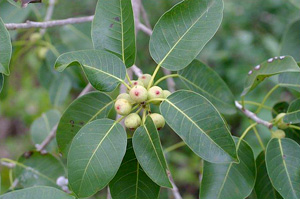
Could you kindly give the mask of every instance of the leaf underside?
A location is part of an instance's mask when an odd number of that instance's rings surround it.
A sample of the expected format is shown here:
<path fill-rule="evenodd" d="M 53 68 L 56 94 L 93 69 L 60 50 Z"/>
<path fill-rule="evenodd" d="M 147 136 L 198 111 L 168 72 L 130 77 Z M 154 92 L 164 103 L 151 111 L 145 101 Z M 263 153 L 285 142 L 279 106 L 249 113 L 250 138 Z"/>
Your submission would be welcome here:
<path fill-rule="evenodd" d="M 111 192 L 112 198 L 117 199 L 122 199 L 126 198 L 131 199 L 157 199 L 159 194 L 160 187 L 149 178 L 143 170 L 139 164 L 136 158 L 133 148 L 131 139 L 128 139 L 126 153 L 121 164 L 120 168 L 115 176 L 109 184 L 109 187 Z"/>
<path fill-rule="evenodd" d="M 240 162 L 239 163 L 221 164 L 215 164 L 207 162 L 204 162 L 203 175 L 203 179 L 201 183 L 200 192 L 200 198 L 203 199 L 243 199 L 250 195 L 255 183 L 256 172 L 256 168 L 255 163 L 254 154 L 250 146 L 243 140 L 240 145 L 238 154 Z M 237 143 L 239 139 L 235 137 L 235 142 Z"/>
<path fill-rule="evenodd" d="M 216 107 L 221 113 L 230 115 L 236 113 L 236 109 L 234 105 L 234 97 L 232 93 L 226 84 L 215 71 L 201 62 L 197 60 L 193 60 L 187 67 L 182 70 L 178 71 L 178 74 L 180 78 L 189 89 L 198 93 L 204 96 L 216 106 Z"/>
<path fill-rule="evenodd" d="M 10 73 L 9 69 L 9 65 L 11 57 L 12 51 L 12 47 L 9 33 L 5 27 L 4 23 L 0 17 L 0 19 L 0 57 L 0 74 L 2 73 L 6 75 L 9 75 Z"/>
<path fill-rule="evenodd" d="M 126 72 L 126 68 L 122 61 L 116 56 L 110 53 L 103 50 L 82 50 L 73 52 L 65 53 L 59 56 L 55 64 L 55 69 L 61 72 L 66 68 L 70 66 L 81 66 L 87 78 L 94 88 L 100 91 L 109 92 L 114 90 L 125 78 Z"/>
<path fill-rule="evenodd" d="M 251 71 L 246 79 L 243 92 L 242 91 L 242 96 L 244 96 L 255 88 L 266 78 L 275 75 L 287 72 L 300 72 L 300 69 L 294 59 L 290 56 L 286 56 L 282 58 L 279 57 L 273 58 L 264 62 L 259 65 L 252 70 Z"/>
<path fill-rule="evenodd" d="M 4 194 L 5 195 L 0 196 L 0 199 L 55 199 L 75 199 L 75 197 L 68 194 L 62 191 L 52 187 L 42 186 L 34 186 L 36 187 L 32 187 L 24 189 L 18 190 Z"/>

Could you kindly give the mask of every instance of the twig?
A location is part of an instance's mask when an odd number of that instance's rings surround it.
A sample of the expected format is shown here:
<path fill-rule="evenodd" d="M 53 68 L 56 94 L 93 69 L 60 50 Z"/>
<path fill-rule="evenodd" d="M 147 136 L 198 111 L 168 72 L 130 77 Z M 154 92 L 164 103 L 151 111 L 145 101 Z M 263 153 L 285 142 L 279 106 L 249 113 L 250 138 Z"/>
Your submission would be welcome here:
<path fill-rule="evenodd" d="M 93 16 L 89 16 L 74 18 L 70 18 L 59 20 L 55 20 L 42 22 L 26 21 L 26 23 L 9 23 L 5 24 L 5 27 L 9 30 L 21 29 L 32 28 L 47 28 L 57 26 L 61 26 L 69 24 L 74 24 L 79 23 L 88 22 L 93 20 L 94 16 L 92 15 Z"/>
<path fill-rule="evenodd" d="M 140 7 L 141 9 L 141 13 L 144 21 L 147 27 L 151 29 L 151 25 L 146 11 L 141 1 Z"/>
<path fill-rule="evenodd" d="M 107 188 L 107 199 L 111 199 L 111 195 L 109 185 Z"/>
<path fill-rule="evenodd" d="M 137 27 L 137 28 L 145 33 L 150 36 L 152 35 L 152 30 L 143 24 L 141 23 L 139 23 Z"/>
<path fill-rule="evenodd" d="M 137 77 L 139 77 L 143 75 L 143 73 L 141 69 L 135 65 L 134 64 L 131 68 L 131 69 Z"/>
<path fill-rule="evenodd" d="M 137 34 L 139 29 L 138 28 L 138 27 L 140 23 L 140 18 L 139 20 L 140 14 L 141 0 L 131 0 L 132 4 L 132 7 L 134 16 L 135 32 L 136 36 Z"/>
<path fill-rule="evenodd" d="M 235 101 L 235 106 L 240 110 L 249 118 L 259 124 L 261 124 L 265 126 L 270 129 L 273 127 L 273 124 L 258 117 L 257 116 L 256 114 L 244 108 L 243 107 L 239 102 Z"/>
<path fill-rule="evenodd" d="M 10 168 L 14 168 L 16 165 L 14 163 L 6 162 L 1 161 L 1 164 L 6 167 Z"/>
<path fill-rule="evenodd" d="M 45 139 L 42 143 L 36 146 L 37 150 L 37 151 L 41 151 L 45 149 L 44 148 L 51 142 L 51 140 L 55 137 L 58 124 L 56 124 L 52 129 L 48 136 Z M 93 88 L 90 83 L 82 90 L 82 91 L 78 96 L 77 98 L 84 95 L 89 92 Z"/>
<path fill-rule="evenodd" d="M 167 171 L 168 176 L 172 185 L 173 186 L 172 191 L 174 198 L 175 199 L 182 199 L 182 197 L 179 192 L 178 188 L 174 182 L 174 180 L 170 172 L 171 171 Z"/>
<path fill-rule="evenodd" d="M 49 4 L 47 10 L 44 20 L 44 21 L 48 21 L 51 20 L 53 13 L 56 0 L 49 0 Z M 41 35 L 44 35 L 46 31 L 46 29 L 41 29 L 40 32 Z"/>

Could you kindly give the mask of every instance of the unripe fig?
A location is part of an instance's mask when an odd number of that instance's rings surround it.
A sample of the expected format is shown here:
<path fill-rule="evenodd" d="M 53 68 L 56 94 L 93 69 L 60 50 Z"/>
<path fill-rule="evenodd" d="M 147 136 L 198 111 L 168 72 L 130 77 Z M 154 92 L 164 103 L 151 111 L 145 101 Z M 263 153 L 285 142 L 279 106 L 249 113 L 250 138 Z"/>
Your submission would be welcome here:
<path fill-rule="evenodd" d="M 162 89 L 161 88 L 157 86 L 155 86 L 151 87 L 148 91 L 148 98 L 149 100 L 159 98 L 164 98 L 164 94 Z M 154 104 L 158 104 L 162 101 L 155 101 L 151 102 Z"/>
<path fill-rule="evenodd" d="M 118 114 L 123 115 L 127 115 L 131 112 L 132 108 L 132 105 L 127 101 L 129 100 L 123 99 L 118 99 L 115 103 L 115 109 Z"/>
<path fill-rule="evenodd" d="M 45 59 L 46 55 L 48 51 L 48 48 L 44 47 L 39 47 L 41 48 L 38 48 L 37 54 L 40 59 Z"/>
<path fill-rule="evenodd" d="M 287 114 L 285 113 L 281 113 L 277 115 L 275 119 L 275 123 L 277 124 L 278 128 L 283 129 L 284 129 L 288 128 L 288 124 L 283 121 L 283 117 Z"/>
<path fill-rule="evenodd" d="M 163 90 L 164 98 L 167 98 L 170 94 L 171 96 L 171 92 L 168 90 Z"/>
<path fill-rule="evenodd" d="M 137 79 L 139 80 L 143 83 L 145 88 L 147 88 L 150 82 L 152 76 L 149 74 L 143 74 L 142 76 Z"/>
<path fill-rule="evenodd" d="M 130 114 L 125 118 L 125 122 L 124 123 L 127 128 L 132 129 L 136 129 L 139 125 L 140 127 L 141 121 L 141 120 L 140 116 L 136 113 L 132 113 Z"/>
<path fill-rule="evenodd" d="M 31 33 L 29 40 L 33 42 L 35 42 L 41 39 L 42 37 L 42 35 L 40 33 L 36 32 L 32 34 Z"/>
<path fill-rule="evenodd" d="M 144 87 L 144 85 L 142 81 L 138 80 L 133 80 L 131 81 L 134 86 L 135 86 L 139 85 Z"/>
<path fill-rule="evenodd" d="M 143 86 L 144 88 L 144 83 L 143 85 L 142 81 L 138 80 L 132 80 L 131 83 L 132 81 L 133 87 L 139 85 L 139 86 Z M 130 90 L 127 88 L 127 89 L 128 94 Z"/>
<path fill-rule="evenodd" d="M 136 102 L 139 103 L 143 102 L 147 100 L 147 90 L 142 86 L 138 85 L 136 86 L 135 86 L 131 89 L 129 93 L 131 98 Z"/>
<path fill-rule="evenodd" d="M 134 104 L 134 100 L 132 99 L 128 93 L 121 93 L 121 95 L 120 93 L 116 99 L 126 99 L 129 103 Z"/>
<path fill-rule="evenodd" d="M 276 138 L 281 139 L 285 137 L 285 132 L 282 130 L 276 130 L 276 131 L 272 133 L 272 138 Z"/>
<path fill-rule="evenodd" d="M 157 113 L 153 113 L 151 114 L 150 115 L 150 116 L 152 119 L 157 129 L 159 130 L 164 127 L 165 123 L 165 120 L 163 116 Z"/>

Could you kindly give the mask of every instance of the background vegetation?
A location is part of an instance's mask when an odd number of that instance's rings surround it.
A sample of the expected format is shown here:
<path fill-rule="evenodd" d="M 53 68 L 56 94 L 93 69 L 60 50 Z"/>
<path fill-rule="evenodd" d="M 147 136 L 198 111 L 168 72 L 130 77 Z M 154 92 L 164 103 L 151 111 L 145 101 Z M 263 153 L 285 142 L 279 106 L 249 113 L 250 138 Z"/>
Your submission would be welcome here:
<path fill-rule="evenodd" d="M 14 30 L 10 32 L 13 42 L 13 52 L 11 64 L 11 75 L 5 79 L 3 91 L 0 95 L 0 157 L 16 159 L 25 151 L 31 150 L 34 146 L 30 136 L 30 128 L 34 120 L 41 116 L 45 112 L 56 108 L 61 114 L 84 87 L 87 82 L 80 70 L 75 68 L 70 69 L 61 74 L 53 70 L 54 62 L 59 54 L 71 51 L 92 48 L 90 33 L 91 22 L 48 29 L 45 36 L 42 40 L 36 40 L 34 36 L 38 29 Z M 243 87 L 245 78 L 249 70 L 270 57 L 279 56 L 281 49 L 281 43 L 284 35 L 289 25 L 300 17 L 299 9 L 295 8 L 291 3 L 283 0 L 225 0 L 224 20 L 216 35 L 200 54 L 198 58 L 215 69 L 227 83 L 238 100 Z M 169 152 L 166 156 L 175 181 L 185 199 L 194 198 L 198 195 L 200 171 L 200 159 L 185 146 L 176 150 Z M 5 0 L 0 0 L 0 16 L 5 23 L 18 22 L 24 22 L 25 20 L 42 21 L 47 7 L 47 1 L 41 4 L 32 4 L 23 9 L 15 7 Z M 65 18 L 92 15 L 96 4 L 96 0 L 83 1 L 79 0 L 59 0 L 55 6 L 53 19 L 61 19 Z M 140 31 L 137 38 L 138 55 L 136 64 L 145 72 L 152 72 L 156 65 L 149 55 L 148 45 L 149 37 Z M 162 0 L 148 1 L 144 0 L 143 4 L 149 16 L 152 27 L 161 15 L 179 1 L 175 0 Z M 234 135 L 240 135 L 241 131 L 250 124 L 246 118 L 236 113 L 234 117 L 226 118 Z M 290 101 L 292 95 L 300 97 L 299 93 L 292 93 L 284 89 L 278 89 L 272 98 L 265 104 L 271 107 L 277 101 Z M 260 102 L 265 94 L 274 84 L 272 78 L 260 85 L 248 98 Z M 164 146 L 169 146 L 180 141 L 176 134 L 167 128 L 159 133 Z M 0 167 L 2 180 L 0 193 L 4 193 L 9 187 L 8 170 L 4 167 Z M 253 134 L 249 133 L 246 138 L 258 156 L 259 145 Z M 268 129 L 262 127 L 258 127 L 260 133 L 267 141 L 269 133 L 262 133 Z M 261 111 L 261 117 L 269 119 L 273 118 L 269 112 Z M 164 189 L 161 193 L 161 198 L 166 198 L 168 192 Z M 65 87 L 62 89 L 58 88 L 57 82 L 64 82 Z M 98 198 L 105 198 L 105 192 L 100 192 Z M 176 86 L 180 89 L 181 83 L 177 82 Z M 295 57 L 296 61 L 300 62 L 299 57 Z"/>

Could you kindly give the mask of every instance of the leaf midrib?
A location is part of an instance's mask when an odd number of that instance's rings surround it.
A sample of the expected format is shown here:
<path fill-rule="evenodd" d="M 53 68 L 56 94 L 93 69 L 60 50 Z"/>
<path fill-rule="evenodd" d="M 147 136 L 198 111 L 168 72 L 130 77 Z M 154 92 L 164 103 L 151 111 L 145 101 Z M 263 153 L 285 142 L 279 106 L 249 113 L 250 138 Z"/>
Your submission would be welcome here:
<path fill-rule="evenodd" d="M 206 134 L 204 130 L 199 127 L 198 124 L 197 124 L 187 115 L 180 109 L 170 101 L 167 99 L 164 100 L 166 101 L 175 108 L 187 118 L 188 118 L 188 120 L 194 124 L 206 137 L 220 149 L 230 156 L 232 158 L 234 158 L 230 155 L 225 151 L 211 138 Z"/>
<path fill-rule="evenodd" d="M 187 33 L 193 28 L 196 23 L 198 23 L 198 22 L 209 9 L 214 5 L 215 1 L 213 2 L 209 5 L 207 7 L 205 11 L 201 14 L 197 20 L 196 19 L 194 23 L 192 23 L 192 24 L 184 33 L 173 46 L 168 52 L 165 56 L 159 63 L 158 65 L 161 66 L 162 64 L 175 48 Z"/>
<path fill-rule="evenodd" d="M 103 137 L 99 143 L 96 148 L 93 152 L 85 168 L 83 173 L 82 178 L 83 179 L 85 178 L 86 173 L 87 169 L 89 166 L 91 161 L 98 150 L 102 143 L 112 130 L 117 123 L 118 122 L 114 122 L 113 124 L 107 132 Z M 79 189 L 78 195 L 80 195 L 81 189 L 82 187 L 83 181 L 82 179 L 81 181 Z"/>
<path fill-rule="evenodd" d="M 55 181 L 52 180 L 52 179 L 45 175 L 41 173 L 35 169 L 31 167 L 28 167 L 28 166 L 16 161 L 14 161 L 14 165 L 15 164 L 23 168 L 36 174 L 44 178 L 57 186 Z"/>
<path fill-rule="evenodd" d="M 290 184 L 293 195 L 293 197 L 294 195 L 296 199 L 297 197 L 297 196 L 295 192 L 294 188 L 291 181 L 289 173 L 287 167 L 285 160 L 283 159 L 283 155 L 284 155 L 282 146 L 281 141 L 282 140 L 278 139 L 279 146 L 282 160 L 284 167 L 285 170 L 287 175 L 289 184 Z"/>
<path fill-rule="evenodd" d="M 157 151 L 151 138 L 150 134 L 146 125 L 144 127 L 148 136 L 152 146 L 156 155 L 160 165 L 163 169 L 165 173 L 165 169 L 160 159 Z"/>
<path fill-rule="evenodd" d="M 87 65 L 83 65 L 83 67 L 87 67 L 87 68 L 95 70 L 99 72 L 107 75 L 113 78 L 119 80 L 117 81 L 123 82 L 123 80 L 109 73 L 99 69 L 99 68 L 92 67 Z"/>
<path fill-rule="evenodd" d="M 223 189 L 225 185 L 227 179 L 229 175 L 230 170 L 232 166 L 232 164 L 231 162 L 226 172 L 223 183 L 222 184 L 217 197 L 219 199 Z"/>

